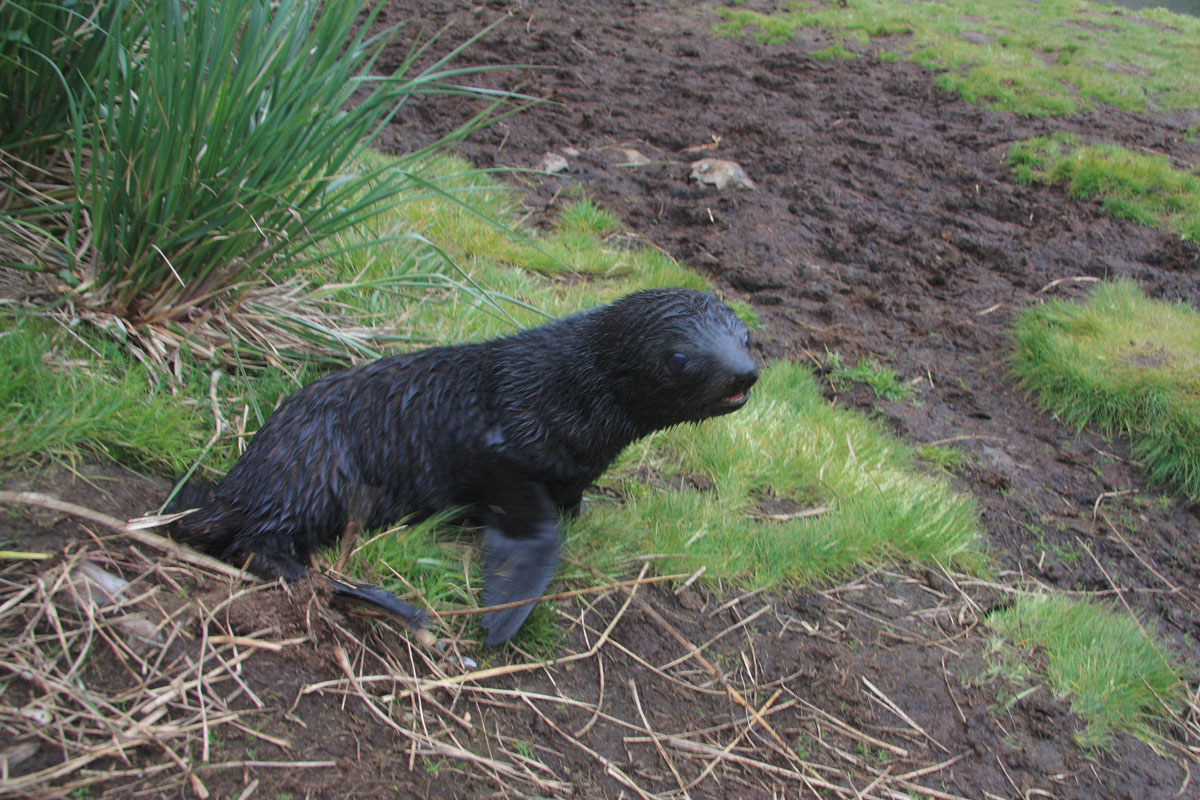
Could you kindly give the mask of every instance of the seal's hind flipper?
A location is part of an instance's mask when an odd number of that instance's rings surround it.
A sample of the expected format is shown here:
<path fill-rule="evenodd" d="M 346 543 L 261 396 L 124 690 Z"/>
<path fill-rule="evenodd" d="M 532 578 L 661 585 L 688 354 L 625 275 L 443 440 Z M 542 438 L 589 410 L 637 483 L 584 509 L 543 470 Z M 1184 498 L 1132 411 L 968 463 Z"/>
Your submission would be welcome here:
<path fill-rule="evenodd" d="M 485 555 L 483 600 L 485 607 L 541 597 L 544 592 L 557 566 L 560 535 L 556 524 L 542 525 L 533 535 L 520 538 L 509 537 L 495 527 L 488 527 L 484 534 Z M 483 617 L 482 624 L 487 632 L 486 645 L 502 644 L 514 635 L 531 612 L 535 603 L 487 613 Z"/>
<path fill-rule="evenodd" d="M 428 623 L 428 617 L 424 612 L 401 600 L 392 593 L 380 587 L 367 584 L 347 583 L 329 577 L 329 583 L 335 593 L 369 603 L 385 610 L 401 618 L 413 632 L 421 631 Z"/>

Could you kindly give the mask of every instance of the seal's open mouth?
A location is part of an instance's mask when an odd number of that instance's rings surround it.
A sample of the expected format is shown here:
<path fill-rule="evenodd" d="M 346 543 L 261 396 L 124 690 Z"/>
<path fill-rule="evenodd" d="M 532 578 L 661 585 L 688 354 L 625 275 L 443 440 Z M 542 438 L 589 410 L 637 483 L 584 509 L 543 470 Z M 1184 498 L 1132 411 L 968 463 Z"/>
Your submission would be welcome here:
<path fill-rule="evenodd" d="M 752 369 L 743 374 L 735 377 L 726 387 L 733 392 L 718 401 L 720 409 L 725 413 L 739 409 L 747 402 L 751 388 L 756 382 L 758 378 L 758 372 Z"/>
<path fill-rule="evenodd" d="M 721 403 L 725 405 L 734 406 L 739 406 L 745 403 L 748 398 L 748 391 L 741 391 L 737 393 L 721 399 Z"/>

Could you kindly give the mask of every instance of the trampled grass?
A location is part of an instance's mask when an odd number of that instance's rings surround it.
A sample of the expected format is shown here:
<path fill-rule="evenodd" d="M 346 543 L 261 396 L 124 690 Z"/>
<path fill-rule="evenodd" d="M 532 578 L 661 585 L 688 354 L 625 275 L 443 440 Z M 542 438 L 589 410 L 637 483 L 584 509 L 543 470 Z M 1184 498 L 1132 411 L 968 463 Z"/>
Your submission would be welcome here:
<path fill-rule="evenodd" d="M 778 13 L 766 14 L 732 4 L 716 11 L 724 20 L 719 29 L 727 34 L 748 32 L 765 42 L 783 42 L 799 27 L 821 26 L 860 48 L 864 45 L 885 55 L 899 53 L 939 72 L 939 86 L 989 108 L 1035 114 L 1067 114 L 1102 103 L 1132 110 L 1200 107 L 1200 21 L 1159 9 L 1136 12 L 1077 0 L 1046 0 L 1034 4 L 988 2 L 984 0 L 944 0 L 935 3 L 895 0 L 791 1 Z"/>
<path fill-rule="evenodd" d="M 1115 216 L 1171 231 L 1188 240 L 1200 241 L 1200 174 L 1174 167 L 1165 156 L 1137 152 L 1112 144 L 1083 145 L 1076 137 L 1064 134 L 1052 137 L 1039 137 L 1016 144 L 1010 152 L 1009 162 L 1020 182 L 1028 184 L 1037 181 L 1065 184 L 1069 193 L 1077 199 L 1099 199 L 1104 209 Z"/>
<path fill-rule="evenodd" d="M 1083 719 L 1087 727 L 1076 736 L 1082 747 L 1103 748 L 1115 732 L 1127 731 L 1149 740 L 1155 739 L 1156 725 L 1167 709 L 1172 714 L 1182 711 L 1186 687 L 1176 665 L 1127 612 L 1103 604 L 1080 602 L 1059 595 L 1018 595 L 1012 607 L 990 615 L 989 626 L 1021 647 L 1037 650 L 1044 658 L 1044 678 L 1055 695 L 1069 698 L 1071 709 Z"/>
<path fill-rule="evenodd" d="M 1093 426 L 1108 434 L 1129 437 L 1134 458 L 1142 464 L 1153 482 L 1176 488 L 1193 502 L 1200 500 L 1200 315 L 1190 305 L 1149 300 L 1133 282 L 1101 283 L 1086 304 L 1053 301 L 1030 308 L 1019 316 L 1014 331 L 1014 371 L 1023 387 L 1036 394 L 1041 405 L 1072 426 Z"/>

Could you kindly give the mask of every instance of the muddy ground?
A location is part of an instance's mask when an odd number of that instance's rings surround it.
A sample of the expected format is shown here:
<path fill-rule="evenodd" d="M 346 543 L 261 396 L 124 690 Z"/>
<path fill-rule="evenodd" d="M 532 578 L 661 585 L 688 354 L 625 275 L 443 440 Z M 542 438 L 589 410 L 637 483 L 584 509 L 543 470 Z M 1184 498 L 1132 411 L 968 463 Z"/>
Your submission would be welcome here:
<path fill-rule="evenodd" d="M 423 663 L 392 630 L 356 620 L 312 621 L 311 605 L 257 592 L 245 614 L 311 633 L 308 643 L 258 655 L 244 665 L 244 681 L 269 702 L 255 729 L 290 740 L 286 748 L 227 731 L 212 762 L 244 760 L 254 744 L 275 762 L 337 763 L 296 769 L 248 767 L 200 772 L 212 796 L 304 797 L 669 796 L 712 797 L 1200 798 L 1196 737 L 1167 729 L 1158 751 L 1125 734 L 1097 754 L 1075 744 L 1081 721 L 1044 687 L 1029 693 L 987 677 L 990 639 L 982 620 L 1018 586 L 1093 593 L 1128 605 L 1187 661 L 1193 688 L 1200 663 L 1200 510 L 1147 485 L 1124 445 L 1061 426 L 1015 386 L 1004 365 L 1014 311 L 1046 297 L 1083 297 L 1090 278 L 1131 277 L 1154 296 L 1199 303 L 1200 246 L 1114 219 L 1054 188 L 1017 186 L 1003 161 L 1013 141 L 1062 129 L 1197 164 L 1200 144 L 1183 140 L 1196 115 L 1137 115 L 1104 108 L 1066 119 L 1030 119 L 980 110 L 936 89 L 934 73 L 907 62 L 884 62 L 868 52 L 852 60 L 821 61 L 807 54 L 831 42 L 815 32 L 778 47 L 711 36 L 713 16 L 695 5 L 669 2 L 464 3 L 389 2 L 382 23 L 411 19 L 405 37 L 442 28 L 446 47 L 503 18 L 459 63 L 537 65 L 541 69 L 494 72 L 480 81 L 550 100 L 478 133 L 459 149 L 477 165 L 534 168 L 551 152 L 566 157 L 565 172 L 517 175 L 536 225 L 553 219 L 563 201 L 583 191 L 621 217 L 631 234 L 702 270 L 726 295 L 750 302 L 765 324 L 754 336 L 762 360 L 876 357 L 915 385 L 913 401 L 879 401 L 866 387 L 829 387 L 831 400 L 878 416 L 907 441 L 953 446 L 965 457 L 951 480 L 977 499 L 996 569 L 986 581 L 921 569 L 870 573 L 845 586 L 743 596 L 735 588 L 638 589 L 653 611 L 628 600 L 624 590 L 560 601 L 565 653 L 592 653 L 557 666 L 490 678 L 493 694 L 426 686 L 450 717 L 408 697 L 393 719 L 483 758 L 463 761 L 397 732 L 351 691 L 300 691 L 315 682 L 340 678 L 336 646 L 369 673 L 373 653 L 391 653 L 419 675 L 457 674 L 453 665 Z M 426 143 L 478 109 L 442 101 L 412 104 L 384 136 L 385 147 L 400 150 Z M 56 490 L 126 517 L 156 505 L 163 483 L 108 475 L 97 486 L 121 485 L 116 501 L 81 481 L 61 481 Z M 704 156 L 742 164 L 755 188 L 720 190 L 688 179 L 692 163 Z M 195 785 L 157 775 L 115 778 L 94 791 L 190 797 Z M 17 522 L 16 538 L 79 533 L 77 522 L 38 514 Z M 526 663 L 532 655 L 476 650 L 489 666 Z M 45 742 L 25 771 L 62 760 Z M 130 763 L 153 766 L 164 756 L 142 748 Z M 683 655 L 722 633 L 704 652 L 709 666 Z M 380 66 L 398 64 L 407 44 L 401 41 Z M 764 716 L 754 725 L 740 697 Z M 518 765 L 515 776 L 485 760 Z M 199 770 L 195 745 L 183 759 Z"/>

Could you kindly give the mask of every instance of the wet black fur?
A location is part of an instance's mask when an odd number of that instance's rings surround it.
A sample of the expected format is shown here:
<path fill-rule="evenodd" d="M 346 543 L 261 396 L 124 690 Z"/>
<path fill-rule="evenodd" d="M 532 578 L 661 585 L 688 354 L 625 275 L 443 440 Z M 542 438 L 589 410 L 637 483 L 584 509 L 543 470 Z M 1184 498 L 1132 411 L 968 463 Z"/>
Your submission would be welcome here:
<path fill-rule="evenodd" d="M 322 378 L 294 393 L 277 408 L 224 479 L 214 486 L 189 485 L 172 506 L 201 509 L 176 523 L 173 535 L 238 564 L 251 557 L 251 569 L 265 576 L 295 579 L 304 575 L 311 552 L 340 535 L 352 513 L 368 529 L 458 506 L 467 506 L 484 529 L 485 558 L 484 603 L 490 605 L 542 595 L 557 563 L 560 515 L 577 512 L 583 492 L 629 443 L 657 429 L 735 411 L 757 377 L 745 327 L 729 308 L 711 296 L 689 289 L 641 291 L 610 304 L 507 337 L 480 343 L 434 348 L 386 358 Z M 489 644 L 505 641 L 520 627 L 532 605 L 485 615 Z"/>

